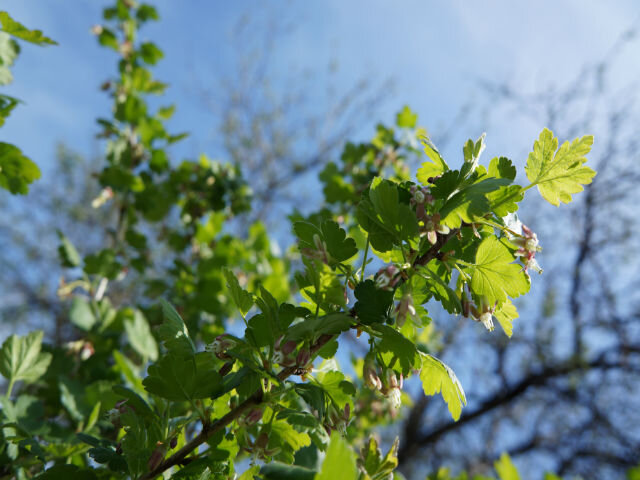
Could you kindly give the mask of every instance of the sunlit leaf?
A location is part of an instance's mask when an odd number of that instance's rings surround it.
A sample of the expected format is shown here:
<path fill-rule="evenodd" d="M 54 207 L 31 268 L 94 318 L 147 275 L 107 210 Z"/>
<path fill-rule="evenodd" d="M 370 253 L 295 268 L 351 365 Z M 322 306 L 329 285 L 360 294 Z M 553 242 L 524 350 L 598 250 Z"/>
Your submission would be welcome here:
<path fill-rule="evenodd" d="M 471 288 L 474 294 L 485 297 L 488 304 L 502 303 L 506 300 L 507 296 L 516 297 L 527 292 L 530 287 L 530 280 L 521 265 L 513 263 L 515 258 L 503 243 L 495 237 L 487 237 L 481 242 L 476 254 L 475 265 L 470 268 L 471 274 Z"/>
<path fill-rule="evenodd" d="M 430 355 L 425 354 L 421 354 L 422 362 L 422 367 L 420 373 L 420 377 L 425 395 L 434 395 L 440 392 L 454 420 L 458 420 L 461 414 L 462 408 L 466 403 L 466 398 L 462 387 L 453 370 L 438 359 Z"/>
<path fill-rule="evenodd" d="M 314 480 L 356 480 L 359 476 L 354 455 L 347 442 L 337 432 L 333 432 L 330 441 L 326 456 L 319 473 L 316 475 Z"/>
<path fill-rule="evenodd" d="M 50 353 L 42 353 L 41 350 L 44 332 L 40 330 L 31 332 L 24 337 L 20 337 L 14 334 L 8 337 L 4 342 L 0 351 L 0 372 L 11 384 L 17 381 L 23 381 L 29 383 L 36 381 L 45 373 L 51 361 L 52 357 Z"/>
<path fill-rule="evenodd" d="M 545 128 L 541 133 L 538 140 L 534 143 L 533 151 L 529 155 L 525 169 L 528 179 L 537 186 L 540 193 L 549 203 L 558 206 L 560 202 L 569 203 L 572 199 L 571 195 L 583 191 L 583 184 L 590 184 L 596 172 L 583 164 L 587 161 L 585 155 L 590 152 L 594 137 L 590 135 L 575 139 L 570 143 L 566 140 L 558 150 L 558 140 L 551 131 Z"/>

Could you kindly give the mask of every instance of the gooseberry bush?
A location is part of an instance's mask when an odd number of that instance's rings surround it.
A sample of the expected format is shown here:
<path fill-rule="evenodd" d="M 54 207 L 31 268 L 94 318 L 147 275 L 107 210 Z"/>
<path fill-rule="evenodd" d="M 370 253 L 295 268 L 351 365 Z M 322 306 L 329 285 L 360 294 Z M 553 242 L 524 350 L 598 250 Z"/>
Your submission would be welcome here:
<path fill-rule="evenodd" d="M 170 161 L 169 146 L 187 135 L 168 131 L 167 123 L 176 107 L 149 100 L 167 88 L 149 69 L 164 56 L 157 44 L 139 39 L 139 27 L 159 18 L 154 6 L 129 0 L 118 0 L 104 11 L 104 23 L 92 29 L 100 44 L 118 55 L 117 70 L 101 87 L 113 100 L 111 116 L 97 119 L 105 146 L 104 167 L 96 176 L 103 191 L 88 207 L 113 212 L 114 224 L 104 232 L 104 247 L 86 253 L 61 231 L 59 255 L 66 272 L 58 286 L 59 299 L 67 305 L 72 337 L 64 346 L 47 344 L 42 331 L 6 338 L 0 352 L 0 372 L 6 380 L 6 393 L 1 397 L 0 478 L 154 479 L 381 479 L 396 476 L 398 440 L 383 451 L 372 433 L 393 421 L 408 400 L 402 384 L 416 376 L 426 395 L 441 395 L 455 421 L 466 403 L 463 388 L 452 369 L 435 356 L 430 341 L 438 330 L 427 311 L 437 309 L 473 320 L 492 331 L 496 322 L 509 338 L 518 314 L 512 300 L 530 291 L 533 273 L 540 273 L 538 237 L 516 215 L 519 204 L 534 186 L 550 204 L 568 203 L 596 173 L 584 164 L 594 139 L 589 135 L 561 145 L 550 130 L 543 129 L 525 163 L 526 185 L 516 184 L 516 166 L 506 157 L 497 157 L 482 165 L 485 137 L 464 144 L 462 161 L 451 166 L 444 160 L 408 106 L 401 110 L 393 127 L 378 125 L 370 143 L 347 143 L 339 161 L 328 163 L 318 175 L 325 199 L 316 211 L 293 211 L 290 218 L 296 246 L 280 254 L 260 221 L 244 227 L 238 220 L 251 208 L 251 190 L 239 165 L 226 164 L 201 156 L 198 160 Z M 423 154 L 422 163 L 413 181 L 407 166 Z M 122 290 L 135 292 L 135 302 L 117 302 Z M 15 34 L 2 19 L 3 39 Z M 506 456 L 495 468 L 513 469 Z M 21 183 L 11 191 L 24 194 L 26 186 Z"/>

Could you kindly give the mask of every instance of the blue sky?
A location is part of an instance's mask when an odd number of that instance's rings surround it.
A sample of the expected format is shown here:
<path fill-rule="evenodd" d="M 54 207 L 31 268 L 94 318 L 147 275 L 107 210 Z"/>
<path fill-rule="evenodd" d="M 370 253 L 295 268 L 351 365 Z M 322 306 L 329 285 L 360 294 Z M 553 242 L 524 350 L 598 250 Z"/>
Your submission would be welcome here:
<path fill-rule="evenodd" d="M 377 117 L 359 130 L 368 135 L 376 121 L 391 121 L 393 112 L 406 103 L 419 113 L 422 124 L 431 129 L 450 121 L 465 102 L 482 94 L 476 86 L 478 80 L 507 81 L 522 90 L 565 84 L 579 72 L 581 67 L 604 56 L 621 33 L 640 17 L 640 3 L 631 0 L 612 2 L 580 1 L 555 1 L 517 2 L 499 1 L 469 2 L 385 1 L 381 0 L 308 2 L 280 1 L 216 2 L 201 0 L 175 2 L 163 0 L 157 2 L 162 20 L 144 30 L 141 37 L 155 40 L 167 54 L 157 69 L 157 77 L 171 84 L 166 97 L 178 104 L 178 112 L 172 124 L 176 131 L 191 130 L 193 136 L 175 151 L 177 156 L 193 156 L 204 151 L 216 158 L 220 153 L 213 133 L 214 119 L 194 90 L 194 74 L 201 85 L 232 69 L 234 48 L 230 43 L 229 32 L 242 15 L 285 20 L 297 26 L 285 45 L 280 45 L 272 60 L 283 71 L 293 67 L 316 70 L 334 60 L 340 66 L 335 78 L 337 89 L 349 87 L 357 78 L 394 78 L 396 87 Z M 99 47 L 88 29 L 100 21 L 100 10 L 108 1 L 5 0 L 2 7 L 31 28 L 41 28 L 61 45 L 42 49 L 26 45 L 15 69 L 15 83 L 6 90 L 27 103 L 16 110 L 0 133 L 0 140 L 13 140 L 46 171 L 59 141 L 85 154 L 101 152 L 94 139 L 96 115 L 109 115 L 109 100 L 97 88 L 114 69 L 115 55 Z M 498 153 L 522 158 L 543 125 L 503 118 L 487 125 L 488 156 Z M 614 80 L 623 82 L 640 74 L 640 61 L 632 50 Z M 462 129 L 454 134 L 452 152 L 457 155 L 464 140 L 482 133 Z"/>

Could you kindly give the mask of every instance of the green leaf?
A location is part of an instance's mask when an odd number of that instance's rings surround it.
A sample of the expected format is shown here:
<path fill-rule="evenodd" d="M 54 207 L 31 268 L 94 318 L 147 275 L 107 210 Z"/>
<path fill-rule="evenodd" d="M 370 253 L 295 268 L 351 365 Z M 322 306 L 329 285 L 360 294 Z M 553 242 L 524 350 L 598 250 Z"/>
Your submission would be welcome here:
<path fill-rule="evenodd" d="M 248 322 L 248 326 L 245 330 L 245 336 L 253 346 L 259 348 L 268 346 L 275 343 L 275 332 L 273 332 L 272 328 L 264 314 L 256 314 Z"/>
<path fill-rule="evenodd" d="M 509 213 L 517 211 L 519 202 L 524 198 L 524 192 L 521 186 L 515 185 L 504 186 L 494 191 L 487 194 L 487 199 L 489 200 L 490 208 L 498 217 L 504 217 Z M 513 181 L 516 175 L 516 169 L 511 160 L 505 157 L 494 157 L 490 163 L 487 175 L 491 177 L 507 179 Z"/>
<path fill-rule="evenodd" d="M 439 178 L 435 179 L 430 189 L 431 193 L 435 199 L 441 199 L 446 201 L 459 187 L 462 180 L 459 170 L 449 170 L 441 175 Z"/>
<path fill-rule="evenodd" d="M 449 313 L 459 313 L 463 310 L 460 300 L 454 290 L 450 288 L 448 284 L 443 280 L 438 272 L 438 268 L 441 264 L 438 259 L 433 259 L 425 266 L 417 271 L 426 281 L 425 287 L 427 292 L 435 297 Z"/>
<path fill-rule="evenodd" d="M 425 185 L 430 184 L 429 179 L 435 177 L 439 176 L 449 170 L 447 163 L 443 159 L 433 143 L 427 137 L 423 137 L 421 140 L 424 147 L 424 151 L 431 161 L 422 163 L 422 167 L 417 170 L 417 180 Z"/>
<path fill-rule="evenodd" d="M 155 414 L 151 408 L 143 398 L 134 391 L 120 385 L 115 385 L 112 389 L 115 394 L 127 400 L 126 404 L 134 409 L 137 415 L 147 423 L 151 423 L 155 418 Z"/>
<path fill-rule="evenodd" d="M 175 112 L 177 106 L 173 105 L 163 107 L 159 108 L 157 112 L 157 116 L 162 119 L 167 120 L 171 118 Z M 164 153 L 164 150 L 159 150 L 159 151 Z"/>
<path fill-rule="evenodd" d="M 371 183 L 369 194 L 369 198 L 376 214 L 376 218 L 381 224 L 385 228 L 394 235 L 399 240 L 408 240 L 418 234 L 418 222 L 414 213 L 407 204 L 400 203 L 398 187 L 394 182 L 379 177 L 375 177 Z"/>
<path fill-rule="evenodd" d="M 493 314 L 496 318 L 500 324 L 504 332 L 508 337 L 512 337 L 513 327 L 513 321 L 519 316 L 516 308 L 511 301 L 508 299 L 500 305 Z"/>
<path fill-rule="evenodd" d="M 141 355 L 146 360 L 156 361 L 158 354 L 158 350 L 157 343 L 151 332 L 148 322 L 142 313 L 137 309 L 133 311 L 132 318 L 127 318 L 124 323 L 125 329 L 131 345 L 137 353 Z"/>
<path fill-rule="evenodd" d="M 114 446 L 111 442 L 93 437 L 84 433 L 80 433 L 76 435 L 81 441 L 93 447 L 88 452 L 90 457 L 99 464 L 106 464 L 109 468 L 109 469 L 117 472 L 126 473 L 128 470 L 126 460 L 123 456 L 116 453 Z"/>
<path fill-rule="evenodd" d="M 311 444 L 311 440 L 308 434 L 296 431 L 290 424 L 283 420 L 276 420 L 271 424 L 270 441 L 269 443 L 275 445 L 286 448 L 293 452 Z"/>
<path fill-rule="evenodd" d="M 84 259 L 84 270 L 87 274 L 98 275 L 113 279 L 122 271 L 122 265 L 116 260 L 116 252 L 110 248 L 105 248 L 97 253 L 86 255 Z"/>
<path fill-rule="evenodd" d="M 58 387 L 60 392 L 60 402 L 67 411 L 73 420 L 77 423 L 83 422 L 85 418 L 86 408 L 83 398 L 83 393 L 77 382 L 72 381 L 65 378 L 61 378 L 58 383 Z"/>
<path fill-rule="evenodd" d="M 328 203 L 344 203 L 352 201 L 354 197 L 354 188 L 352 184 L 345 180 L 344 175 L 333 162 L 328 162 L 323 171 L 319 174 L 319 178 L 324 184 L 323 192 Z"/>
<path fill-rule="evenodd" d="M 317 471 L 295 465 L 290 465 L 278 462 L 273 462 L 262 466 L 260 473 L 265 480 L 313 480 Z"/>
<path fill-rule="evenodd" d="M 501 480 L 520 480 L 519 474 L 516 468 L 513 464 L 508 454 L 504 453 L 499 457 L 501 458 L 494 463 L 494 467 L 500 479 Z"/>
<path fill-rule="evenodd" d="M 505 157 L 494 157 L 490 162 L 488 171 L 487 173 L 489 177 L 500 178 L 505 178 L 510 180 L 514 180 L 516 176 L 516 169 L 511 160 Z"/>
<path fill-rule="evenodd" d="M 297 394 L 300 395 L 311 408 L 317 411 L 320 418 L 324 417 L 326 403 L 325 398 L 325 391 L 317 385 L 300 383 L 294 384 L 294 388 Z"/>
<path fill-rule="evenodd" d="M 401 111 L 396 115 L 396 125 L 401 128 L 413 128 L 416 126 L 418 115 L 412 111 L 409 107 L 405 105 Z"/>
<path fill-rule="evenodd" d="M 524 197 L 524 191 L 520 185 L 511 185 L 502 187 L 486 195 L 489 202 L 489 208 L 499 217 L 503 217 L 510 213 L 514 212 L 518 210 L 518 204 Z"/>
<path fill-rule="evenodd" d="M 365 324 L 384 323 L 389 316 L 390 309 L 393 303 L 393 291 L 389 290 L 383 290 L 376 288 L 374 281 L 370 279 L 357 284 L 354 293 L 357 301 L 354 307 L 360 321 Z"/>
<path fill-rule="evenodd" d="M 389 364 L 389 361 L 394 358 L 398 360 L 400 365 L 400 371 L 406 376 L 418 361 L 418 352 L 414 343 L 412 342 L 399 332 L 390 326 L 382 324 L 378 324 L 373 327 L 377 332 L 381 334 L 381 337 L 377 344 L 378 350 L 383 353 L 387 353 L 389 357 L 385 359 L 385 363 Z"/>
<path fill-rule="evenodd" d="M 20 101 L 16 98 L 6 95 L 0 94 L 0 127 L 4 125 L 5 120 L 10 114 Z M 2 63 L 2 56 L 0 53 L 0 70 Z M 0 84 L 2 84 L 1 78 L 0 80 Z"/>
<path fill-rule="evenodd" d="M 249 330 L 252 330 L 254 338 L 261 346 L 269 345 L 273 346 L 277 337 L 281 332 L 279 321 L 279 307 L 277 301 L 264 287 L 260 286 L 260 295 L 255 298 L 256 304 L 262 313 L 253 317 L 249 324 Z"/>
<path fill-rule="evenodd" d="M 348 402 L 353 408 L 353 399 L 356 393 L 354 385 L 350 382 L 346 380 L 344 374 L 338 371 L 329 371 L 325 373 L 318 373 L 316 378 L 324 391 L 337 405 L 339 409 L 343 409 Z"/>
<path fill-rule="evenodd" d="M 482 152 L 486 148 L 485 141 L 486 133 L 483 133 L 475 143 L 470 138 L 463 147 L 463 156 L 465 163 L 476 164 Z"/>
<path fill-rule="evenodd" d="M 488 212 L 489 208 L 489 203 L 486 197 L 486 194 L 511 183 L 510 179 L 488 178 L 462 188 L 450 197 L 444 204 L 440 210 L 441 219 L 441 223 L 449 227 L 454 228 L 460 227 L 462 221 L 469 223 L 473 223 L 475 216 L 480 216 Z"/>
<path fill-rule="evenodd" d="M 245 316 L 254 304 L 253 295 L 242 288 L 234 274 L 229 270 L 225 268 L 223 271 L 227 281 L 227 287 L 236 306 L 242 315 Z"/>
<path fill-rule="evenodd" d="M 295 324 L 288 329 L 285 335 L 287 340 L 303 340 L 316 339 L 325 334 L 332 335 L 336 335 L 349 329 L 353 323 L 353 318 L 344 313 L 333 313 L 325 316 L 317 317 L 312 317 L 305 319 L 300 322 Z"/>
<path fill-rule="evenodd" d="M 538 140 L 534 144 L 533 150 L 529 155 L 525 169 L 527 176 L 532 185 L 536 185 L 543 198 L 553 205 L 559 206 L 560 202 L 569 203 L 572 199 L 571 195 L 583 191 L 583 185 L 591 182 L 596 173 L 590 168 L 583 165 L 587 160 L 585 155 L 590 152 L 593 141 L 593 136 L 589 135 L 575 140 L 570 143 L 566 140 L 556 152 L 558 145 L 558 140 L 551 131 L 545 128 L 541 133 Z"/>
<path fill-rule="evenodd" d="M 85 331 L 89 331 L 96 324 L 98 320 L 91 305 L 91 301 L 86 298 L 77 296 L 73 298 L 69 314 L 70 321 L 79 328 Z"/>
<path fill-rule="evenodd" d="M 67 237 L 58 229 L 57 232 L 60 242 L 58 249 L 58 251 L 62 266 L 70 268 L 76 267 L 80 265 L 81 258 L 78 252 L 75 247 Z"/>
<path fill-rule="evenodd" d="M 13 77 L 9 67 L 12 66 L 20 51 L 20 47 L 16 41 L 9 35 L 1 31 L 0 32 L 0 85 L 8 85 L 13 81 Z"/>
<path fill-rule="evenodd" d="M 550 472 L 546 472 L 544 476 L 544 480 L 561 480 L 563 479 L 559 476 L 555 474 Z M 628 480 L 636 480 L 636 477 L 631 477 L 627 472 L 627 476 Z"/>
<path fill-rule="evenodd" d="M 316 238 L 323 242 L 329 255 L 329 264 L 333 264 L 336 262 L 343 262 L 348 260 L 358 253 L 355 240 L 351 238 L 347 238 L 345 230 L 340 227 L 338 223 L 330 220 L 325 220 L 320 228 L 311 223 L 302 221 L 295 222 L 293 226 L 294 232 L 300 241 L 300 247 L 312 250 L 317 250 Z"/>
<path fill-rule="evenodd" d="M 147 64 L 151 65 L 155 65 L 158 61 L 164 57 L 163 53 L 154 43 L 150 42 L 143 42 L 140 46 L 140 54 L 142 58 Z"/>
<path fill-rule="evenodd" d="M 142 384 L 142 380 L 139 375 L 137 366 L 127 357 L 117 350 L 113 350 L 112 354 L 115 362 L 114 369 L 122 374 L 122 375 L 129 384 L 138 391 L 143 392 L 144 388 Z"/>
<path fill-rule="evenodd" d="M 387 478 L 395 469 L 398 465 L 398 460 L 397 456 L 399 443 L 399 438 L 397 437 L 387 453 L 383 458 L 382 452 L 378 446 L 376 439 L 372 436 L 369 441 L 361 450 L 361 457 L 363 461 L 361 465 L 366 471 L 370 478 Z"/>
<path fill-rule="evenodd" d="M 368 233 L 368 237 L 372 247 L 377 251 L 382 253 L 392 250 L 394 243 L 394 235 L 384 228 L 377 219 L 370 201 L 367 199 L 359 203 L 356 213 L 356 219 L 361 228 Z"/>
<path fill-rule="evenodd" d="M 189 335 L 187 328 L 180 316 L 170 303 L 161 298 L 161 303 L 164 316 L 164 321 L 157 329 L 157 333 L 159 337 L 164 343 L 165 347 L 171 352 L 183 356 L 193 356 L 196 350 L 195 346 Z"/>
<path fill-rule="evenodd" d="M 322 240 L 322 232 L 317 226 L 312 223 L 305 221 L 298 221 L 293 223 L 293 230 L 295 234 L 300 241 L 301 246 L 314 249 L 316 248 L 314 238 L 315 234 Z"/>
<path fill-rule="evenodd" d="M 57 45 L 57 42 L 43 35 L 42 31 L 38 30 L 30 30 L 18 22 L 12 19 L 6 11 L 0 11 L 0 22 L 3 31 L 17 38 L 39 45 Z"/>
<path fill-rule="evenodd" d="M 331 435 L 329 446 L 323 463 L 319 473 L 316 475 L 314 480 L 358 480 L 359 474 L 356 465 L 355 457 L 348 444 L 335 430 Z"/>
<path fill-rule="evenodd" d="M 136 13 L 136 17 L 140 22 L 144 22 L 150 20 L 159 20 L 159 16 L 157 12 L 156 8 L 148 4 L 141 4 L 138 8 Z"/>
<path fill-rule="evenodd" d="M 512 263 L 515 259 L 506 246 L 495 237 L 487 237 L 481 243 L 476 253 L 475 265 L 469 269 L 472 271 L 471 288 L 474 294 L 485 297 L 488 304 L 492 305 L 496 303 L 500 304 L 506 300 L 507 296 L 516 297 L 527 292 L 530 287 L 530 280 L 521 265 Z"/>
<path fill-rule="evenodd" d="M 204 457 L 193 461 L 179 470 L 171 476 L 171 480 L 208 480 L 216 478 L 221 478 L 221 474 L 224 472 L 224 468 L 223 464 L 215 459 Z M 222 478 L 226 477 L 225 474 Z"/>
<path fill-rule="evenodd" d="M 5 340 L 0 351 L 0 373 L 8 380 L 10 385 L 17 381 L 23 381 L 29 383 L 35 382 L 45 373 L 51 361 L 52 357 L 50 353 L 41 353 L 42 340 L 44 332 L 39 330 L 31 332 L 23 337 L 12 335 Z"/>
<path fill-rule="evenodd" d="M 277 418 L 286 420 L 289 424 L 300 429 L 311 429 L 319 427 L 320 425 L 318 418 L 311 414 L 303 411 L 294 410 L 290 409 L 285 409 L 287 410 L 282 410 L 278 413 Z"/>
<path fill-rule="evenodd" d="M 332 271 L 330 267 L 318 261 L 303 258 L 302 260 L 306 268 L 304 274 L 300 273 L 296 274 L 296 281 L 300 289 L 302 297 L 310 303 L 302 305 L 310 311 L 315 311 L 316 305 L 320 305 L 320 314 L 336 311 L 336 307 L 346 310 L 345 286 L 341 283 L 340 278 Z"/>
<path fill-rule="evenodd" d="M 4 188 L 15 194 L 27 194 L 29 185 L 41 176 L 38 166 L 22 153 L 20 149 L 13 145 L 4 142 L 0 142 L 0 187 Z"/>
<path fill-rule="evenodd" d="M 86 469 L 78 467 L 77 465 L 55 465 L 33 478 L 39 480 L 67 480 L 71 479 L 78 480 L 97 480 L 98 477 L 92 469 Z"/>
<path fill-rule="evenodd" d="M 85 426 L 84 427 L 84 431 L 90 431 L 94 427 L 98 420 L 100 414 L 101 408 L 102 403 L 99 401 L 95 403 L 89 415 Z"/>
<path fill-rule="evenodd" d="M 101 45 L 112 49 L 118 52 L 119 44 L 116 35 L 112 31 L 108 29 L 103 27 L 102 30 L 98 36 L 98 41 Z"/>
<path fill-rule="evenodd" d="M 176 401 L 192 400 L 213 397 L 222 387 L 222 378 L 215 368 L 215 364 L 210 360 L 213 355 L 204 352 L 198 354 L 193 358 L 188 358 L 167 354 L 148 368 L 148 375 L 143 381 L 144 388 L 151 393 L 166 399 Z"/>
<path fill-rule="evenodd" d="M 425 354 L 421 354 L 422 360 L 422 367 L 420 373 L 420 377 L 425 395 L 434 395 L 440 392 L 453 418 L 456 422 L 460 417 L 463 405 L 466 405 L 466 398 L 462 387 L 453 370 L 435 357 Z"/>
<path fill-rule="evenodd" d="M 332 258 L 338 262 L 344 262 L 348 260 L 358 253 L 358 252 L 354 238 L 347 238 L 345 230 L 341 228 L 337 222 L 327 220 L 322 225 L 322 233 L 329 253 Z"/>

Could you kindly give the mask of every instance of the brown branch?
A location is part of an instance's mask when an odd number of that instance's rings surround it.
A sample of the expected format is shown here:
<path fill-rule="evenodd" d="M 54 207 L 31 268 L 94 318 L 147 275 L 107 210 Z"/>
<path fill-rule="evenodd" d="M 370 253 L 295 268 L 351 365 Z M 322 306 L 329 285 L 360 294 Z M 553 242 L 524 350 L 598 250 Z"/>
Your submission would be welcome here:
<path fill-rule="evenodd" d="M 607 354 L 611 352 L 615 353 L 619 352 L 619 346 L 602 353 L 596 358 L 589 362 L 582 362 L 571 360 L 561 364 L 547 367 L 537 373 L 530 374 L 509 388 L 499 392 L 487 399 L 476 409 L 461 416 L 457 422 L 443 423 L 432 430 L 420 436 L 415 435 L 411 438 L 406 438 L 398 456 L 400 465 L 415 454 L 417 447 L 433 443 L 449 432 L 457 430 L 481 416 L 507 404 L 513 400 L 520 397 L 532 387 L 543 385 L 552 379 L 583 370 L 587 371 L 591 369 L 603 369 L 628 368 L 624 361 L 607 361 Z"/>

